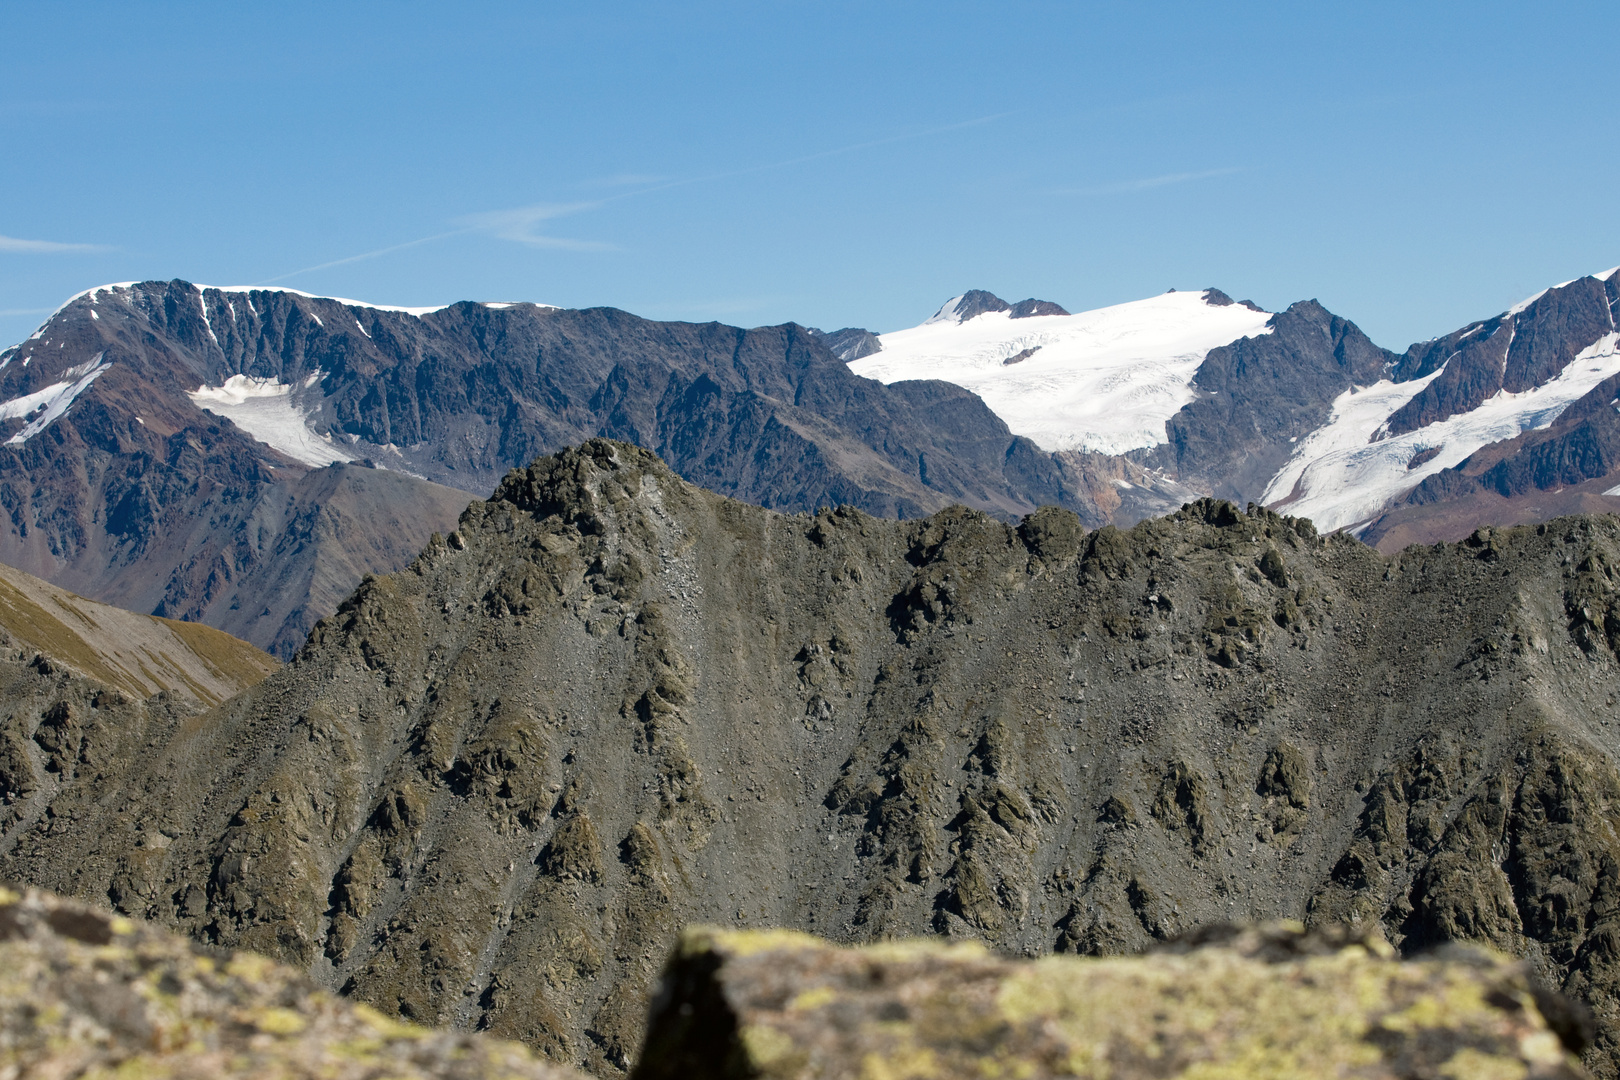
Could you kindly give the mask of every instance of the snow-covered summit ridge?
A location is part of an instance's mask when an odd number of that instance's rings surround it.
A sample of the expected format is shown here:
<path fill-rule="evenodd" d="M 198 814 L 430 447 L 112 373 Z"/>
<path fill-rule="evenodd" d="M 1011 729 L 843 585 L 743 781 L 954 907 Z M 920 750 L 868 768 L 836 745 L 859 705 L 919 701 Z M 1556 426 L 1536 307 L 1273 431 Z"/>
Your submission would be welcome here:
<path fill-rule="evenodd" d="M 283 293 L 312 300 L 329 301 L 346 307 L 397 313 L 419 318 L 448 308 L 455 305 L 404 306 L 384 304 L 313 293 L 286 287 L 262 285 L 220 286 L 192 283 L 192 288 L 200 295 L 215 292 L 231 295 L 245 295 L 255 293 Z M 120 293 L 134 289 L 144 282 L 127 281 L 99 285 L 76 293 L 69 297 L 44 320 L 28 340 L 40 339 L 52 321 L 77 301 L 88 298 L 94 307 L 103 294 L 116 300 Z M 526 301 L 503 301 L 499 302 L 479 302 L 483 307 L 496 310 L 528 305 L 545 309 L 558 309 L 557 305 Z"/>
<path fill-rule="evenodd" d="M 1537 301 L 1549 293 L 1567 287 L 1582 278 L 1568 280 L 1539 291 L 1511 306 L 1503 313 L 1503 317 L 1508 317 L 1520 314 L 1528 309 Z M 1600 281 L 1606 281 L 1620 270 L 1620 265 L 1595 274 L 1586 275 Z"/>
<path fill-rule="evenodd" d="M 985 308 L 985 297 L 1003 304 L 990 293 L 965 293 L 947 302 L 936 315 L 917 327 L 880 335 L 881 351 L 851 362 L 853 372 L 886 383 L 912 379 L 939 379 L 960 385 L 978 394 L 1015 434 L 1027 436 L 1047 451 L 1078 450 L 1117 454 L 1166 442 L 1165 423 L 1195 397 L 1194 375 L 1210 350 L 1242 338 L 1269 333 L 1270 313 L 1212 291 L 1176 292 L 1076 314 L 1033 314 L 1015 317 L 1011 306 Z"/>

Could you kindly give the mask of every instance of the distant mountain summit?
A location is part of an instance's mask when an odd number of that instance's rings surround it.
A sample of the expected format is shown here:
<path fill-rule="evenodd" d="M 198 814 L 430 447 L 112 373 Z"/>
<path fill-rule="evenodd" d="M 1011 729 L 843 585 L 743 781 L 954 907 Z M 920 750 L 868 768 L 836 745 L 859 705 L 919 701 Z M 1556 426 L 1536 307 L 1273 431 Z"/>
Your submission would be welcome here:
<path fill-rule="evenodd" d="M 939 322 L 963 323 L 985 313 L 1006 312 L 1010 318 L 1022 318 L 1053 315 L 1069 315 L 1067 311 L 1053 302 L 1033 299 L 1027 299 L 1011 305 L 988 291 L 971 290 L 947 301 L 925 324 Z"/>
<path fill-rule="evenodd" d="M 878 348 L 852 361 L 854 371 L 887 383 L 935 377 L 972 389 L 1017 433 L 1049 450 L 1121 458 L 1145 469 L 1162 495 L 1179 489 L 1283 508 L 1329 529 L 1347 528 L 1385 547 L 1459 537 L 1478 525 L 1539 520 L 1557 513 L 1620 511 L 1620 415 L 1607 406 L 1620 398 L 1620 355 L 1616 325 L 1620 271 L 1611 270 L 1546 289 L 1506 312 L 1398 353 L 1377 347 L 1354 324 L 1307 300 L 1274 315 L 1216 289 L 1175 293 L 1072 315 L 1041 311 L 1015 322 L 1016 306 L 980 290 L 954 297 L 919 326 L 878 336 Z M 1152 502 L 1127 498 L 1113 511 L 1121 521 Z"/>
<path fill-rule="evenodd" d="M 1207 294 L 1178 292 L 1074 315 L 1049 302 L 1029 300 L 1013 306 L 986 292 L 972 291 L 952 298 L 920 326 L 880 336 L 881 349 L 851 364 L 856 373 L 887 383 L 920 378 L 944 379 L 975 391 L 1017 433 L 1027 436 L 1048 451 L 1079 451 L 1117 455 L 1165 442 L 1165 423 L 1196 396 L 1193 386 L 1198 369 L 1211 349 L 1247 335 L 1268 333 L 1270 313 L 1236 304 L 1213 290 Z"/>

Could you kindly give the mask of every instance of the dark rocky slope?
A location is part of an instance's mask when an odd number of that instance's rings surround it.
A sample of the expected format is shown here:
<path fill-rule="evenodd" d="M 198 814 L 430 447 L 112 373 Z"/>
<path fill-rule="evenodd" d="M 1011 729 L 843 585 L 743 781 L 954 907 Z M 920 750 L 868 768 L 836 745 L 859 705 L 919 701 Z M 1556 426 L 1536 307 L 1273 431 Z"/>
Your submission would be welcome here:
<path fill-rule="evenodd" d="M 849 511 L 787 517 L 695 489 L 641 449 L 600 440 L 518 470 L 405 572 L 365 583 L 283 671 L 196 723 L 176 720 L 77 728 L 58 755 L 60 785 L 19 796 L 0 872 L 166 922 L 212 943 L 271 951 L 391 1013 L 494 1030 L 605 1074 L 627 1066 L 639 1043 L 647 991 L 678 926 L 693 921 L 804 928 L 846 942 L 928 932 L 983 940 L 1012 954 L 1129 952 L 1203 923 L 1284 916 L 1357 921 L 1409 952 L 1452 940 L 1482 941 L 1527 958 L 1543 978 L 1594 1005 L 1599 1028 L 1589 1067 L 1615 1077 L 1620 1026 L 1620 781 L 1614 695 L 1620 691 L 1620 522 L 1574 518 L 1388 557 L 1347 538 L 1319 538 L 1308 523 L 1207 501 L 1126 531 L 1085 532 L 1071 513 L 1045 509 L 1015 527 L 963 508 L 900 524 Z"/>
<path fill-rule="evenodd" d="M 1355 385 L 1376 383 L 1399 357 L 1375 345 L 1354 323 L 1334 315 L 1314 300 L 1296 303 L 1270 320 L 1271 333 L 1237 341 L 1211 350 L 1195 374 L 1197 397 L 1166 422 L 1166 444 L 1132 456 L 1167 473 L 1183 485 L 1243 504 L 1258 500 L 1294 449 L 1295 441 L 1329 421 L 1333 400 Z M 1232 302 L 1224 293 L 1211 289 L 1211 303 Z"/>

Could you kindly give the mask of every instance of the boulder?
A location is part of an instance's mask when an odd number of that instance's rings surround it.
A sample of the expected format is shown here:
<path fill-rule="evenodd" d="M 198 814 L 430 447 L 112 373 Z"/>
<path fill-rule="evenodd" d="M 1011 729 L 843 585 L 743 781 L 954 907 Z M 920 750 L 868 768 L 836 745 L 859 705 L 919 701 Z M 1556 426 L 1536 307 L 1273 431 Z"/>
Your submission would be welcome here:
<path fill-rule="evenodd" d="M 39 891 L 0 888 L 0 1077 L 45 1077 L 284 1078 L 288 1080 L 413 1080 L 438 1077 L 448 1080 L 583 1080 L 580 1073 L 539 1063 L 521 1045 L 461 1032 L 437 1031 L 401 1023 L 322 991 L 299 972 L 250 952 L 210 951 L 148 925 Z"/>

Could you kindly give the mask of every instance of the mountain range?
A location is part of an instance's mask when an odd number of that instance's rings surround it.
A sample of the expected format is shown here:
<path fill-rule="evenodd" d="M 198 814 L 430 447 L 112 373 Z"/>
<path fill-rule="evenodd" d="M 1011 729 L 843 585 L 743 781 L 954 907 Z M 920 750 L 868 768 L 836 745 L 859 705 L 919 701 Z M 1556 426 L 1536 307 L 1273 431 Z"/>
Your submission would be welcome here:
<path fill-rule="evenodd" d="M 1617 509 L 1620 375 L 1614 320 L 1620 274 L 1610 272 L 1557 285 L 1501 314 L 1394 354 L 1312 300 L 1273 314 L 1209 288 L 1076 313 L 1037 298 L 1011 303 L 979 289 L 953 298 L 920 326 L 892 333 L 657 322 L 614 310 L 464 302 L 436 309 L 391 308 L 274 289 L 221 289 L 174 281 L 100 286 L 71 299 L 30 338 L 0 355 L 0 560 L 86 596 L 141 612 L 211 624 L 286 659 L 365 574 L 396 571 L 515 466 L 588 437 L 615 437 L 655 450 L 683 477 L 731 497 L 787 512 L 844 504 L 881 517 L 918 517 L 958 502 L 1013 521 L 1048 503 L 1074 510 L 1086 526 L 1128 525 L 1207 495 L 1275 507 L 1387 549 L 1462 536 L 1479 526 Z"/>
<path fill-rule="evenodd" d="M 1390 551 L 1411 542 L 1459 538 L 1478 525 L 1542 519 L 1562 510 L 1612 511 L 1618 421 L 1611 408 L 1620 392 L 1615 310 L 1620 301 L 1620 270 L 1548 288 L 1499 315 L 1395 354 L 1376 346 L 1354 325 L 1307 300 L 1274 315 L 1217 291 L 1176 293 L 1072 316 L 1058 308 L 1021 310 L 982 292 L 955 298 L 919 327 L 879 336 L 851 361 L 854 371 L 885 381 L 935 376 L 972 388 L 1010 427 L 1047 450 L 1116 455 L 1148 468 L 1157 481 L 1309 517 L 1323 530 L 1345 529 Z M 1115 524 L 1129 524 L 1131 506 L 1114 511 Z"/>

